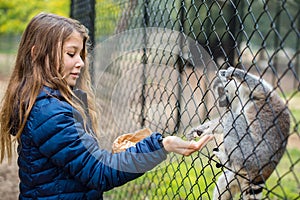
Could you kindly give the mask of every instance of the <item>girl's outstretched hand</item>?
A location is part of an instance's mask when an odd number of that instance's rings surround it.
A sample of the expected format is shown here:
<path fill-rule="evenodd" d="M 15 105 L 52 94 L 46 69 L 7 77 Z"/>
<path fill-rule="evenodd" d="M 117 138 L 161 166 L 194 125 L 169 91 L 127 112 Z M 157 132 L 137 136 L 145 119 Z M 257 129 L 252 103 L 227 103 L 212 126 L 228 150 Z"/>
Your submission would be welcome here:
<path fill-rule="evenodd" d="M 196 151 L 198 151 L 204 147 L 210 140 L 214 138 L 214 136 L 212 135 L 205 135 L 198 141 L 186 141 L 176 136 L 168 136 L 164 138 L 162 142 L 164 147 L 166 151 L 171 152 L 172 152 L 186 156 L 188 156 L 195 152 Z"/>

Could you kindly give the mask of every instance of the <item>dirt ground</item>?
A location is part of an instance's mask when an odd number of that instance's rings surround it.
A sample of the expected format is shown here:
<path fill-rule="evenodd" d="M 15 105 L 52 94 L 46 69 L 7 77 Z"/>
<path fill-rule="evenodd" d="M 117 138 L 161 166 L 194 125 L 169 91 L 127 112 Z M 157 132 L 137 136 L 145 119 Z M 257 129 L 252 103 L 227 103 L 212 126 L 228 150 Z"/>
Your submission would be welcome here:
<path fill-rule="evenodd" d="M 18 169 L 16 159 L 17 161 L 17 157 L 15 154 L 12 160 L 11 164 L 9 164 L 6 159 L 0 166 L 0 200 L 14 200 L 18 199 L 19 188 L 18 183 L 19 185 L 18 173 Z M 2 99 L 3 93 L 7 85 L 7 81 L 4 77 L 0 77 L 0 99 Z"/>
<path fill-rule="evenodd" d="M 9 165 L 5 160 L 0 166 L 0 199 L 3 200 L 14 200 L 18 199 L 19 189 L 19 185 L 18 187 L 19 182 L 18 175 L 18 170 L 17 166 L 16 159 L 13 159 L 12 163 Z"/>

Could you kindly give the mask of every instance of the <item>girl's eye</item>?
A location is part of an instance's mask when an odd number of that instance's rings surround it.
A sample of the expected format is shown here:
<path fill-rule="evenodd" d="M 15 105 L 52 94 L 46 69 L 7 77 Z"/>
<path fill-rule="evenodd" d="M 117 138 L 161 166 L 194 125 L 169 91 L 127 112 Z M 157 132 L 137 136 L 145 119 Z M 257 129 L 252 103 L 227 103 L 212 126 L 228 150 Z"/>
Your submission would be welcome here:
<path fill-rule="evenodd" d="M 67 53 L 70 57 L 74 57 L 75 54 L 71 53 Z"/>

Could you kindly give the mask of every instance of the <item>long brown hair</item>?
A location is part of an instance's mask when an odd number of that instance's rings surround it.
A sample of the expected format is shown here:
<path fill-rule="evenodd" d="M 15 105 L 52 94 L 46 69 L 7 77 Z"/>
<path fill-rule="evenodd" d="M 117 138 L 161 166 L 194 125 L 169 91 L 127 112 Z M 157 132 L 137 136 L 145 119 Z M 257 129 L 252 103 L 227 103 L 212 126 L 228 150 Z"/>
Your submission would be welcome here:
<path fill-rule="evenodd" d="M 9 83 L 2 102 L 2 106 L 0 112 L 0 164 L 6 155 L 10 161 L 12 154 L 12 142 L 19 139 L 31 110 L 35 102 L 37 96 L 44 85 L 59 90 L 67 102 L 80 111 L 86 120 L 86 118 L 84 110 L 77 101 L 72 101 L 72 98 L 76 98 L 71 89 L 67 84 L 62 75 L 63 65 L 62 55 L 63 51 L 63 44 L 74 31 L 80 33 L 83 39 L 83 49 L 81 55 L 85 65 L 81 70 L 80 78 L 77 82 L 76 87 L 87 92 L 88 98 L 88 106 L 94 130 L 96 131 L 97 126 L 96 122 L 97 114 L 93 93 L 91 85 L 89 72 L 87 51 L 88 43 L 88 33 L 86 28 L 76 20 L 52 14 L 40 13 L 33 18 L 29 23 L 23 34 L 20 42 L 15 64 Z"/>

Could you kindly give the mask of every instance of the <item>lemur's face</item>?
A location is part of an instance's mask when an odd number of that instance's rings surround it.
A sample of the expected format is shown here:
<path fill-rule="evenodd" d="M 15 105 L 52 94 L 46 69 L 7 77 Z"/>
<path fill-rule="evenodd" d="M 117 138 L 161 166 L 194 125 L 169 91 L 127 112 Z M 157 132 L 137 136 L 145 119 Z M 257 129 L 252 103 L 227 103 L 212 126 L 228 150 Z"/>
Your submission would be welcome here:
<path fill-rule="evenodd" d="M 223 82 L 219 76 L 217 76 L 214 81 L 213 86 L 213 92 L 216 96 L 215 95 L 216 101 L 220 102 L 219 103 L 219 106 L 222 107 L 226 107 L 225 103 L 226 104 L 227 104 L 226 99 L 226 95 L 225 88 Z"/>
<path fill-rule="evenodd" d="M 217 94 L 218 98 L 218 102 L 220 107 L 229 107 L 231 102 L 230 102 L 233 97 L 234 97 L 236 89 L 235 84 L 233 79 L 231 80 L 229 80 L 226 76 L 226 70 L 220 70 L 218 73 L 213 85 L 214 93 Z"/>

